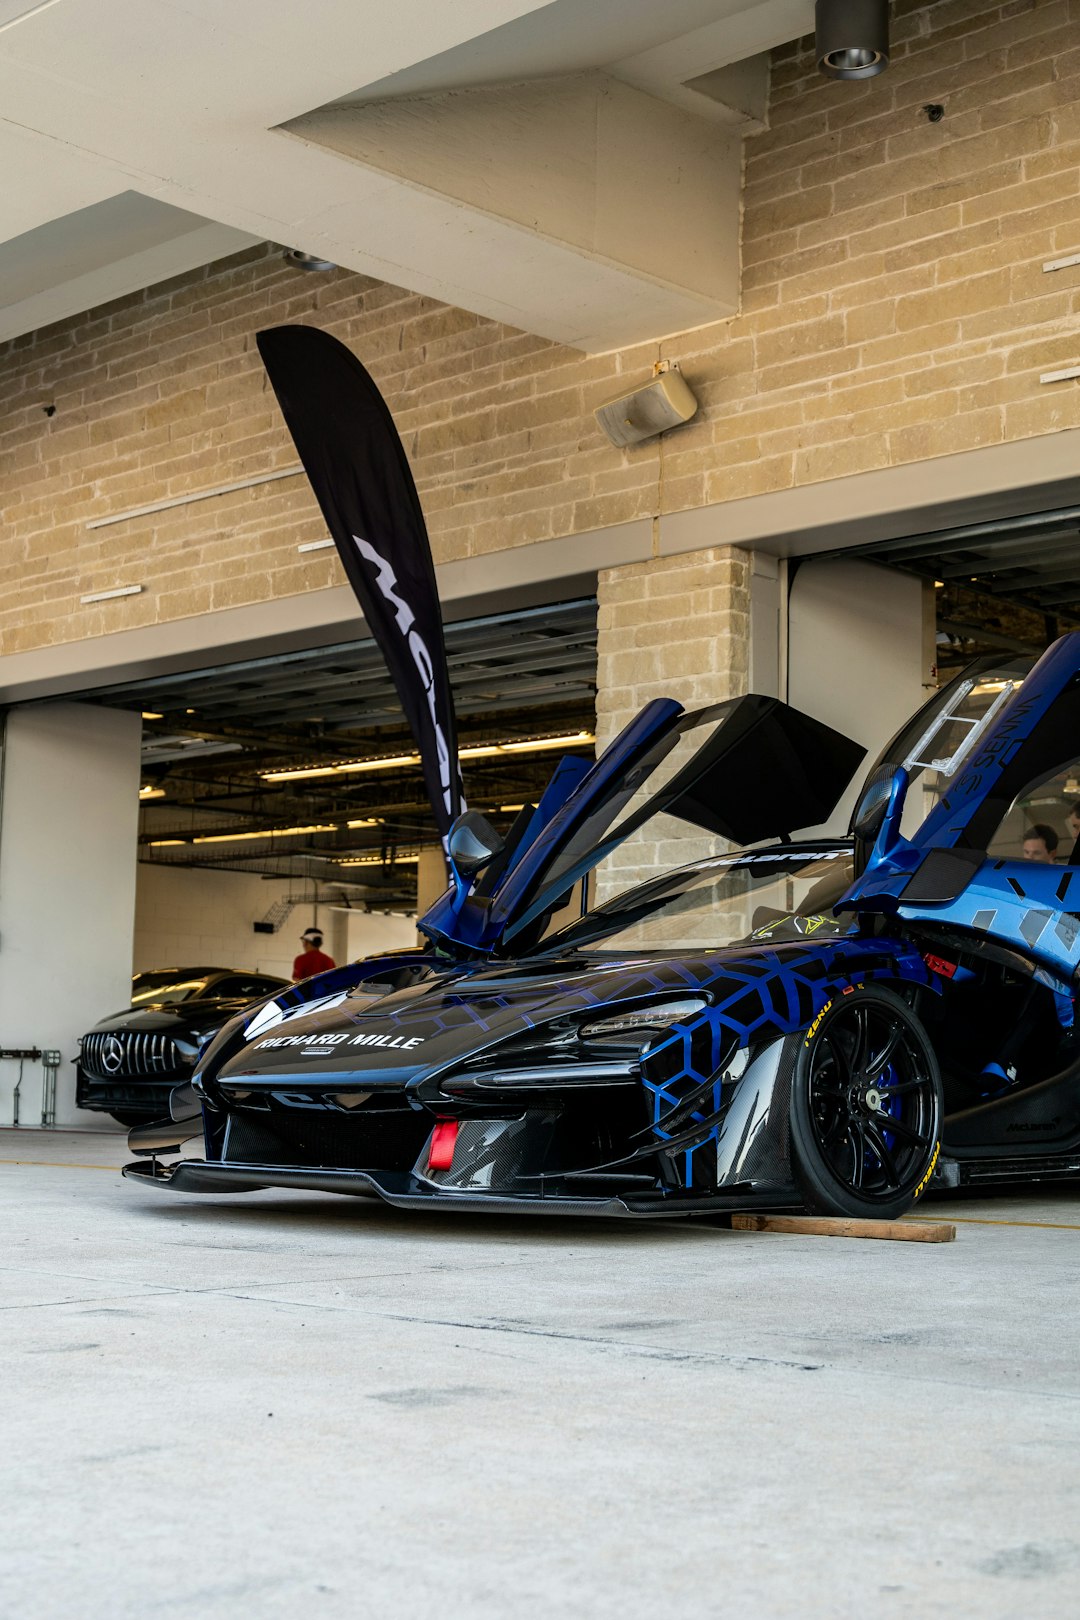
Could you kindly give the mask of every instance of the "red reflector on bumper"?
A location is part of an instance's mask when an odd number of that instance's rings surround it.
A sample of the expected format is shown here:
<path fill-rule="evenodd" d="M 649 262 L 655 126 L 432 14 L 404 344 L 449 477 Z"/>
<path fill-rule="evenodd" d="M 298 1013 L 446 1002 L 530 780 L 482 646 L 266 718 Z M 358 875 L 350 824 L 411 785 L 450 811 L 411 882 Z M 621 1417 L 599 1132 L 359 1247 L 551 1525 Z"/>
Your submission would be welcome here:
<path fill-rule="evenodd" d="M 436 1124 L 431 1137 L 428 1160 L 428 1170 L 449 1170 L 452 1165 L 459 1126 L 458 1120 L 440 1120 Z"/>

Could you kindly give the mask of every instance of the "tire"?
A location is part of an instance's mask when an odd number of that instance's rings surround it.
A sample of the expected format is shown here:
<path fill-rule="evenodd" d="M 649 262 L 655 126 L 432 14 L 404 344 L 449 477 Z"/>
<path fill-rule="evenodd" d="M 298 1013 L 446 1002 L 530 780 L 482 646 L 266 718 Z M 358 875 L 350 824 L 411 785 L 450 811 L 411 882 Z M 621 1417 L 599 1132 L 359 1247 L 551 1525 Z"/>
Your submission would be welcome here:
<path fill-rule="evenodd" d="M 830 1001 L 799 1040 L 792 1075 L 790 1126 L 792 1167 L 809 1212 L 850 1217 L 893 1219 L 903 1214 L 925 1190 L 939 1154 L 943 1108 L 941 1078 L 935 1054 L 918 1019 L 897 993 L 875 986 L 861 986 Z"/>

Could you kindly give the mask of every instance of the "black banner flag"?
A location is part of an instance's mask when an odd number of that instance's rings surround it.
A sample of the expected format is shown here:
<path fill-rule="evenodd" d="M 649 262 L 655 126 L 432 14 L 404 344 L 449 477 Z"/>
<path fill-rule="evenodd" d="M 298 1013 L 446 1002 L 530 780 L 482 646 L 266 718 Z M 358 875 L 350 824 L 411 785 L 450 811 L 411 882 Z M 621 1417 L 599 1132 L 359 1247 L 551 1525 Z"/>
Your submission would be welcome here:
<path fill-rule="evenodd" d="M 257 333 L 258 348 L 286 422 L 366 620 L 383 653 L 415 739 L 438 830 L 444 841 L 451 823 L 464 808 L 457 752 L 455 719 L 446 661 L 441 613 L 425 521 L 406 456 L 390 412 L 366 369 L 342 343 L 318 328 L 290 324 Z"/>

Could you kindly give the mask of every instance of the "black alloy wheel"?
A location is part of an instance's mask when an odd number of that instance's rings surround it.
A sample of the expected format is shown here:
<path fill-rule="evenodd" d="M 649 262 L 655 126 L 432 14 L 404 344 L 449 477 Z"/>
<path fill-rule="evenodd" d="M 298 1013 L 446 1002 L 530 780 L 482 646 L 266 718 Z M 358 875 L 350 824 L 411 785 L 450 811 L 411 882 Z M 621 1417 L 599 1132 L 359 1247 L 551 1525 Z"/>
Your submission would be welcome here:
<path fill-rule="evenodd" d="M 791 1146 L 795 1177 L 810 1211 L 834 1215 L 893 1219 L 903 1214 L 927 1187 L 941 1146 L 942 1086 L 935 1054 L 916 1015 L 896 993 L 877 986 L 862 986 L 834 998 L 799 1040 L 792 1079 Z"/>

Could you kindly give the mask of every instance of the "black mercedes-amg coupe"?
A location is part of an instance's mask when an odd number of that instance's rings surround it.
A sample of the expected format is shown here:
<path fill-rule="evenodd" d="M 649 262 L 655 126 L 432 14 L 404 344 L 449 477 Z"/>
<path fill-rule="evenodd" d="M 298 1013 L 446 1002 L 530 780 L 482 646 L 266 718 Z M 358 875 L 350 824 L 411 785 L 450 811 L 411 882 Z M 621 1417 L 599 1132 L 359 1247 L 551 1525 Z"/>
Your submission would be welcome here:
<path fill-rule="evenodd" d="M 110 1114 L 121 1123 L 131 1126 L 167 1113 L 170 1094 L 190 1077 L 199 1051 L 226 1021 L 251 1002 L 282 991 L 289 982 L 274 976 L 215 967 L 197 967 L 145 971 L 134 976 L 131 1006 L 102 1020 L 81 1039 L 77 1062 L 76 1103 L 81 1108 Z"/>

